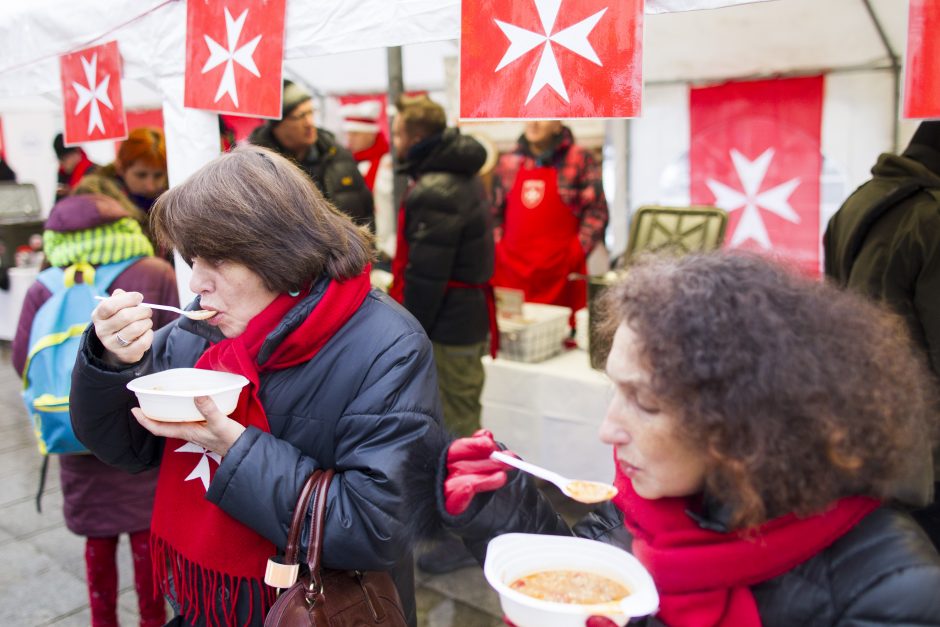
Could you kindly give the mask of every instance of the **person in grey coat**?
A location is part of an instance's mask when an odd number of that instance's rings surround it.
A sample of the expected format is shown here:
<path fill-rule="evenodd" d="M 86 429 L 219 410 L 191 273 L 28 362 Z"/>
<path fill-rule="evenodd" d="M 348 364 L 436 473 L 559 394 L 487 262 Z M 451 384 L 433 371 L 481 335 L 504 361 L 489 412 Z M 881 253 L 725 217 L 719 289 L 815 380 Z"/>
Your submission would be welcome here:
<path fill-rule="evenodd" d="M 297 167 L 274 152 L 248 145 L 221 156 L 159 198 L 151 215 L 157 240 L 175 248 L 194 267 L 190 287 L 198 298 L 189 306 L 215 312 L 207 321 L 181 319 L 154 334 L 149 309 L 141 304 L 141 294 L 117 290 L 95 310 L 73 373 L 72 414 L 76 435 L 104 461 L 133 472 L 160 467 L 152 528 L 156 575 L 177 614 L 177 624 L 229 623 L 260 625 L 275 593 L 261 583 L 267 558 L 284 549 L 294 506 L 305 479 L 317 468 L 337 470 L 328 497 L 323 563 L 326 567 L 347 570 L 382 570 L 392 573 L 409 623 L 415 624 L 412 546 L 417 532 L 416 523 L 430 516 L 415 506 L 422 501 L 411 486 L 420 486 L 443 443 L 431 345 L 419 324 L 402 308 L 369 285 L 370 235 L 331 206 Z M 125 385 L 136 376 L 168 369 L 192 366 L 244 374 L 250 381 L 231 417 L 223 415 L 208 397 L 196 398 L 204 423 L 164 423 L 145 417 Z"/>

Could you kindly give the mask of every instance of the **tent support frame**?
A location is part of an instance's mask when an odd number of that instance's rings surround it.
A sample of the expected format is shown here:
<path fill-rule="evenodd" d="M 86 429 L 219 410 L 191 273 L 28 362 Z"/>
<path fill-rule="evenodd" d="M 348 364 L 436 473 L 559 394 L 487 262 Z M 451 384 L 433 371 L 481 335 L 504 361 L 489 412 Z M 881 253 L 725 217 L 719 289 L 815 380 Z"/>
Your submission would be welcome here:
<path fill-rule="evenodd" d="M 878 17 L 871 3 L 871 0 L 862 0 L 887 54 L 893 76 L 894 88 L 893 98 L 894 100 L 892 128 L 892 152 L 897 152 L 898 147 L 900 116 L 901 80 L 901 66 L 899 57 L 893 48 L 881 22 Z"/>
<path fill-rule="evenodd" d="M 389 112 L 394 107 L 404 91 L 403 68 L 402 50 L 401 45 L 387 48 L 388 91 L 387 96 L 388 108 Z M 395 224 L 397 224 L 398 212 L 402 196 L 407 186 L 407 178 L 403 175 L 396 172 L 393 176 L 393 188 L 392 195 L 395 214 Z M 394 145 L 390 146 L 393 166 L 397 170 L 398 160 Z M 388 116 L 390 134 L 393 120 L 392 116 Z"/>

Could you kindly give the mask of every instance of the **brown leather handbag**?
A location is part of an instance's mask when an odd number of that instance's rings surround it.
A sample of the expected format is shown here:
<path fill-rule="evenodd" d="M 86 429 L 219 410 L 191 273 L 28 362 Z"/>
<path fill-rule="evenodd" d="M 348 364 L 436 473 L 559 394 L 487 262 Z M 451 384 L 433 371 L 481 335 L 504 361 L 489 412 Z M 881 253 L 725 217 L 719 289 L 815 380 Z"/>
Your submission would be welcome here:
<path fill-rule="evenodd" d="M 301 572 L 295 582 L 282 592 L 267 614 L 264 627 L 362 627 L 370 625 L 380 625 L 384 627 L 407 627 L 397 590 L 389 573 L 382 571 L 347 571 L 321 568 L 321 559 L 328 488 L 334 474 L 333 469 L 322 471 L 317 469 L 306 481 L 294 512 L 284 557 L 270 560 L 268 572 L 293 569 Z M 314 503 L 306 565 L 298 563 L 299 544 L 305 515 L 311 498 Z M 266 574 L 266 582 L 273 579 Z"/>

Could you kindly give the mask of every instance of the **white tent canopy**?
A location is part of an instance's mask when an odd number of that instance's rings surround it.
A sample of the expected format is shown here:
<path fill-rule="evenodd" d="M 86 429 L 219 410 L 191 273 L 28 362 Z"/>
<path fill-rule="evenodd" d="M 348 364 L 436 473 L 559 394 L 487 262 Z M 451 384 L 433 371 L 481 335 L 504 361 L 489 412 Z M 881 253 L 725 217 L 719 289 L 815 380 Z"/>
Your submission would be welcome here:
<path fill-rule="evenodd" d="M 648 84 L 669 81 L 695 81 L 785 73 L 889 66 L 891 62 L 867 7 L 868 3 L 896 53 L 903 53 L 908 5 L 901 0 L 766 0 L 717 10 L 688 12 L 679 10 L 703 4 L 702 0 L 648 0 L 644 47 L 644 79 Z M 0 8 L 3 36 L 0 42 L 0 111 L 35 108 L 40 95 L 48 107 L 60 106 L 58 54 L 116 38 L 124 60 L 125 97 L 127 108 L 161 105 L 160 80 L 183 75 L 186 2 L 178 0 L 123 0 L 67 2 L 60 0 L 34 0 Z M 456 0 L 362 0 L 351 2 L 328 0 L 294 0 L 287 3 L 285 43 L 286 72 L 324 93 L 373 92 L 386 90 L 387 82 L 385 46 L 405 45 L 405 80 L 410 89 L 444 89 L 445 77 L 441 59 L 456 55 L 461 3 Z M 732 4 L 736 0 L 709 0 L 706 4 Z"/>
<path fill-rule="evenodd" d="M 616 164 L 613 231 L 625 233 L 626 210 L 638 200 L 649 201 L 664 197 L 659 178 L 686 149 L 688 127 L 682 116 L 689 84 L 716 80 L 823 72 L 845 78 L 827 81 L 827 107 L 832 113 L 824 128 L 824 149 L 841 161 L 846 186 L 859 181 L 879 150 L 890 149 L 897 140 L 898 61 L 903 58 L 908 2 L 895 0 L 646 0 L 644 47 L 644 115 L 627 129 L 626 122 L 607 122 L 608 155 Z M 0 104 L 8 155 L 23 180 L 54 181 L 54 171 L 30 170 L 28 156 L 49 158 L 49 138 L 62 127 L 58 55 L 116 39 L 124 61 L 124 96 L 127 109 L 162 106 L 167 137 L 170 183 L 176 184 L 218 152 L 217 127 L 214 114 L 182 107 L 186 5 L 184 0 L 33 0 L 0 6 Z M 444 92 L 454 101 L 453 77 L 460 23 L 460 0 L 287 0 L 284 73 L 323 94 L 384 92 L 387 88 L 387 47 L 402 45 L 405 88 Z M 32 126 L 40 129 L 11 139 L 11 132 Z M 643 155 L 627 168 L 625 154 Z M 682 11 L 722 5 L 714 10 Z M 457 103 L 446 102 L 452 112 Z"/>

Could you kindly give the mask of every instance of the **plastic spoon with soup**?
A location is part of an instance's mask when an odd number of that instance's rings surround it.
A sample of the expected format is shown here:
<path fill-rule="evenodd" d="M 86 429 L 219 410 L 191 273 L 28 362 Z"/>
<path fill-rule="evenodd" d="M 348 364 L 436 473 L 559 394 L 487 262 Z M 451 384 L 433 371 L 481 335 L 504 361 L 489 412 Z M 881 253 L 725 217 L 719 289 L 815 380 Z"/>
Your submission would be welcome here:
<path fill-rule="evenodd" d="M 165 305 L 154 304 L 143 302 L 138 305 L 154 309 L 158 309 L 173 312 L 194 320 L 205 320 L 214 316 L 218 312 L 209 310 L 183 310 L 177 307 Z M 95 300 L 104 300 L 108 297 L 102 296 L 95 296 Z"/>
<path fill-rule="evenodd" d="M 598 503 L 612 499 L 618 493 L 617 488 L 612 485 L 599 482 L 580 480 L 571 480 L 559 474 L 536 465 L 526 462 L 499 451 L 491 453 L 490 458 L 529 473 L 552 483 L 558 487 L 565 495 L 574 500 L 588 504 Z"/>

